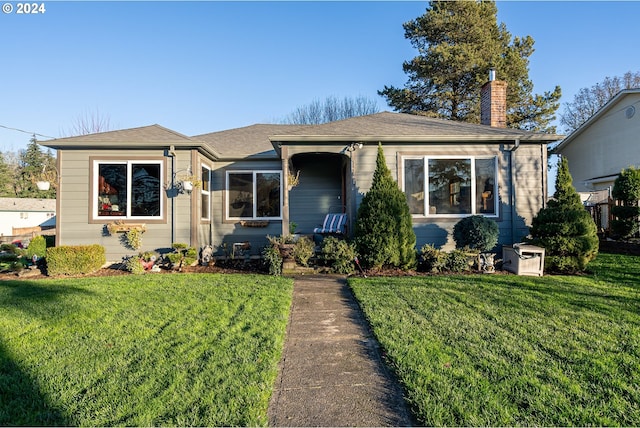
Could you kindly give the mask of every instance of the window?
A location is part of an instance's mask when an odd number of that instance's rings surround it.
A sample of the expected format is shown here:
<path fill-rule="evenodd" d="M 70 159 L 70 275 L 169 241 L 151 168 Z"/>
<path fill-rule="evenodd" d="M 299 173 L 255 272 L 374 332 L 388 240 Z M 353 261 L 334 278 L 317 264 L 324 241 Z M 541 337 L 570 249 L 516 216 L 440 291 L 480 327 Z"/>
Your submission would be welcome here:
<path fill-rule="evenodd" d="M 201 192 L 201 220 L 210 220 L 211 205 L 210 207 L 211 185 L 211 171 L 208 166 L 202 165 L 201 170 L 201 179 L 202 183 Z"/>
<path fill-rule="evenodd" d="M 161 218 L 163 205 L 162 196 L 162 161 L 94 161 L 93 175 L 94 199 L 93 205 L 94 209 L 94 218 L 113 217 L 143 219 Z"/>
<path fill-rule="evenodd" d="M 281 184 L 281 171 L 227 171 L 227 218 L 256 219 L 281 219 L 281 214 L 282 193 Z"/>
<path fill-rule="evenodd" d="M 458 216 L 481 214 L 491 216 L 497 216 L 496 158 L 479 158 L 471 157 L 467 158 L 441 157 L 407 157 L 403 159 L 404 179 L 403 184 L 411 215 L 420 216 L 443 215 Z"/>

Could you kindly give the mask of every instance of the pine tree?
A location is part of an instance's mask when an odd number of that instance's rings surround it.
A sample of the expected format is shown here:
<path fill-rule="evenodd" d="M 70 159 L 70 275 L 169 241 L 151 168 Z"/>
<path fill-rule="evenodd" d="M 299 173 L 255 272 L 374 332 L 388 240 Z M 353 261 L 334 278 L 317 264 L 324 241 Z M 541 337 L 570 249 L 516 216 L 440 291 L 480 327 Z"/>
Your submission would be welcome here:
<path fill-rule="evenodd" d="M 572 179 L 569 170 L 567 157 L 562 157 L 559 162 L 554 199 L 549 201 L 548 206 L 540 210 L 533 220 L 531 230 L 531 243 L 545 248 L 545 269 L 562 272 L 570 272 L 583 271 L 591 260 L 595 258 L 598 252 L 599 242 L 595 223 L 582 204 L 579 196 L 572 184 Z"/>
<path fill-rule="evenodd" d="M 14 180 L 14 174 L 13 169 L 6 161 L 4 154 L 0 152 L 0 197 L 15 197 L 15 191 L 13 186 Z"/>
<path fill-rule="evenodd" d="M 416 261 L 416 236 L 413 230 L 410 212 L 405 196 L 393 179 L 385 161 L 381 143 L 378 147 L 375 171 L 371 188 L 364 197 L 358 210 L 354 235 L 355 245 L 363 265 L 370 268 L 395 267 L 405 269 L 414 268 Z"/>
<path fill-rule="evenodd" d="M 46 170 L 45 166 L 52 170 L 54 161 L 51 153 L 43 153 L 34 136 L 30 141 L 26 149 L 20 152 L 19 159 L 19 164 L 15 183 L 17 196 L 23 198 L 56 198 L 56 191 L 54 187 L 47 191 L 42 191 L 37 188 L 36 182 L 44 177 Z M 57 174 L 46 174 L 48 176 L 57 176 Z"/>
<path fill-rule="evenodd" d="M 552 125 L 561 95 L 560 87 L 540 95 L 532 95 L 533 85 L 528 76 L 529 58 L 534 51 L 534 40 L 529 36 L 512 38 L 505 25 L 497 23 L 497 9 L 494 1 L 431 1 L 424 15 L 404 24 L 405 36 L 418 51 L 418 56 L 403 63 L 403 69 L 409 78 L 404 88 L 386 86 L 378 94 L 386 98 L 389 105 L 397 111 L 480 124 L 480 89 L 487 80 L 489 68 L 495 68 L 498 79 L 507 81 L 507 127 L 544 132 L 556 132 Z"/>

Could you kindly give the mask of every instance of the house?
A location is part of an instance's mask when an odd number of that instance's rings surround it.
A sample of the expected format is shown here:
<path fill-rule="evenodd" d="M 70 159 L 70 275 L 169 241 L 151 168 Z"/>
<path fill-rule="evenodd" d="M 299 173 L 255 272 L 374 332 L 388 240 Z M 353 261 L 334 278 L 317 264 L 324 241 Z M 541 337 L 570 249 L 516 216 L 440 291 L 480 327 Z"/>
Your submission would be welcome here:
<path fill-rule="evenodd" d="M 583 201 L 594 202 L 607 198 L 616 178 L 622 170 L 631 166 L 640 167 L 640 110 L 640 89 L 626 89 L 617 94 L 582 125 L 567 137 L 555 148 L 554 152 L 566 157 L 568 161 L 574 187 L 583 197 Z"/>
<path fill-rule="evenodd" d="M 483 87 L 483 124 L 462 123 L 407 114 L 385 112 L 318 125 L 257 125 L 189 137 L 158 125 L 45 141 L 43 145 L 56 149 L 59 175 L 57 245 L 102 244 L 106 249 L 108 261 L 116 261 L 133 252 L 107 231 L 106 225 L 116 221 L 132 227 L 145 225 L 142 250 L 162 251 L 175 242 L 182 242 L 198 248 L 211 244 L 220 255 L 240 245 L 256 257 L 267 242 L 267 235 L 287 234 L 291 224 L 295 223 L 299 234 L 311 234 L 329 212 L 347 213 L 347 235 L 352 233 L 358 206 L 371 185 L 379 143 L 383 148 L 388 166 L 406 195 L 412 213 L 418 248 L 427 243 L 446 248 L 453 248 L 452 231 L 454 224 L 466 215 L 481 214 L 497 220 L 500 231 L 499 244 L 517 243 L 527 234 L 532 218 L 546 203 L 547 175 L 547 144 L 559 140 L 559 136 L 504 128 L 506 84 L 493 80 Z M 190 191 L 187 180 L 201 180 L 201 185 Z M 297 186 L 288 186 L 296 176 Z"/>
<path fill-rule="evenodd" d="M 18 236 L 41 232 L 42 230 L 53 229 L 56 223 L 56 201 L 52 199 L 22 198 L 0 198 L 0 236 L 10 239 Z"/>

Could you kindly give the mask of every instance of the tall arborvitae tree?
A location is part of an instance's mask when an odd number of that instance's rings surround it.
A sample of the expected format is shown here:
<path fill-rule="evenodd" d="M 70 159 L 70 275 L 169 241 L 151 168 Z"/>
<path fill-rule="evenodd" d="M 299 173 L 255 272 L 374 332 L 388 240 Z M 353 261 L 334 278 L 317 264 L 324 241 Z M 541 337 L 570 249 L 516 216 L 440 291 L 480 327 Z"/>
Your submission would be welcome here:
<path fill-rule="evenodd" d="M 404 88 L 386 86 L 378 94 L 386 98 L 389 105 L 397 111 L 480 124 L 480 89 L 487 80 L 490 68 L 495 68 L 498 79 L 507 81 L 507 127 L 542 132 L 556 132 L 552 125 L 562 92 L 559 86 L 543 95 L 532 95 L 533 85 L 528 76 L 529 58 L 534 51 L 534 40 L 529 36 L 512 38 L 505 25 L 497 23 L 497 8 L 493 1 L 431 1 L 424 15 L 404 24 L 405 36 L 418 51 L 419 55 L 402 65 L 409 78 Z"/>
<path fill-rule="evenodd" d="M 620 175 L 615 180 L 612 192 L 612 196 L 616 201 L 616 206 L 612 207 L 612 213 L 615 217 L 611 222 L 612 233 L 614 237 L 625 239 L 633 237 L 638 234 L 640 210 L 639 204 L 640 198 L 640 169 L 631 167 L 622 171 Z"/>
<path fill-rule="evenodd" d="M 378 147 L 375 171 L 371 188 L 364 197 L 359 207 L 355 226 L 354 239 L 357 251 L 364 266 L 371 268 L 393 267 L 406 269 L 414 267 L 416 262 L 416 237 L 412 227 L 411 214 L 404 194 L 393 179 L 385 161 L 381 143 Z"/>
<path fill-rule="evenodd" d="M 545 269 L 560 272 L 570 272 L 583 271 L 591 260 L 597 256 L 599 245 L 596 226 L 591 216 L 583 206 L 579 195 L 573 186 L 566 156 L 560 158 L 555 185 L 556 189 L 554 199 L 549 201 L 548 206 L 539 211 L 532 221 L 531 234 L 532 238 L 530 242 L 535 245 L 545 248 Z"/>

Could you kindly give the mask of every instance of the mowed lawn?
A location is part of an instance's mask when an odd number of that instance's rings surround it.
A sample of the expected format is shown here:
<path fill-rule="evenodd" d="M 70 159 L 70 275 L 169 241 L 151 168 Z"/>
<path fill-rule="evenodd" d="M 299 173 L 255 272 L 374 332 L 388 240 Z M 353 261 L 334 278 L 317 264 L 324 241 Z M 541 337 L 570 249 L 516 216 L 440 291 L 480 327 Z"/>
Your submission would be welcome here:
<path fill-rule="evenodd" d="M 405 387 L 408 400 L 420 424 L 430 426 L 640 426 L 640 257 L 601 254 L 590 266 L 591 274 L 580 276 L 546 276 L 541 278 L 510 275 L 472 275 L 382 278 L 351 278 L 349 282 L 386 353 Z"/>
<path fill-rule="evenodd" d="M 231 426 L 266 425 L 268 404 L 277 374 L 277 366 L 282 350 L 292 294 L 292 280 L 262 275 L 151 274 L 77 279 L 26 281 L 0 281 L 0 425 L 127 426 Z"/>

